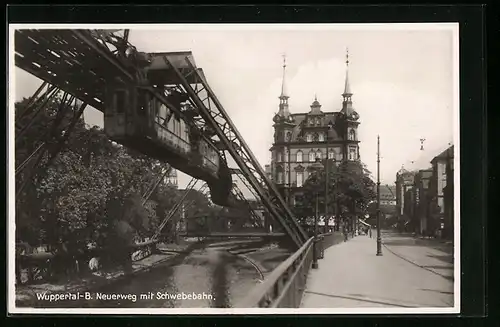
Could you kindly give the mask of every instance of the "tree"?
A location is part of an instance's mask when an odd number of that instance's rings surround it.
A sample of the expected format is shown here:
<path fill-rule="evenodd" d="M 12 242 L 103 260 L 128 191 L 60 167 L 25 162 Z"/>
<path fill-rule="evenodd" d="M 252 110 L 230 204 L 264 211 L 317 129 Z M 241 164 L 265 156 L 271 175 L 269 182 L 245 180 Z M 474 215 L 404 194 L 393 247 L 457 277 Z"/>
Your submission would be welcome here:
<path fill-rule="evenodd" d="M 328 161 L 328 195 L 327 202 L 329 215 L 339 212 L 341 215 L 365 212 L 369 202 L 375 199 L 374 183 L 370 177 L 370 173 L 362 162 L 356 161 L 348 161 L 340 163 L 337 167 L 332 159 Z M 324 214 L 325 208 L 326 171 L 324 168 L 317 172 L 312 171 L 304 184 L 300 203 L 294 209 L 296 215 L 302 223 L 309 223 L 315 215 L 316 200 L 316 196 L 318 196 L 319 211 L 320 215 Z M 323 168 L 327 164 L 327 160 L 323 160 Z"/>
<path fill-rule="evenodd" d="M 150 202 L 143 206 L 141 198 L 145 191 L 158 179 L 160 163 L 154 160 L 116 144 L 109 139 L 102 129 L 95 126 L 90 127 L 79 121 L 70 135 L 66 145 L 50 164 L 46 166 L 48 155 L 44 156 L 36 175 L 29 180 L 29 168 L 16 175 L 16 185 L 28 181 L 28 185 L 16 200 L 16 237 L 34 245 L 41 243 L 56 244 L 77 238 L 95 241 L 101 244 L 112 242 L 113 235 L 118 236 L 120 229 L 115 229 L 117 221 L 125 221 L 139 234 L 149 234 L 152 230 L 150 220 L 157 220 L 154 203 Z M 16 140 L 16 168 L 45 140 L 42 136 L 50 129 L 58 111 L 61 98 L 55 98 L 36 117 L 28 115 L 22 119 L 16 119 L 19 126 L 29 126 L 22 137 Z M 16 114 L 23 111 L 28 99 L 24 99 L 15 106 Z M 64 118 L 63 127 L 72 116 L 74 110 L 70 110 Z M 35 118 L 32 124 L 27 125 L 31 118 Z M 167 199 L 170 195 L 167 192 L 163 197 Z"/>

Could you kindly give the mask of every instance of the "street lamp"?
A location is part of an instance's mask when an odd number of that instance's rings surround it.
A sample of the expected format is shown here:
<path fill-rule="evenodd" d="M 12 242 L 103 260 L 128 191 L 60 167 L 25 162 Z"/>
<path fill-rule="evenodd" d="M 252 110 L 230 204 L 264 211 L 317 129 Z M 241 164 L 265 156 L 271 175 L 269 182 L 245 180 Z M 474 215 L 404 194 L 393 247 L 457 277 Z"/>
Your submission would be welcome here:
<path fill-rule="evenodd" d="M 333 124 L 331 121 L 328 125 L 328 131 L 326 135 L 326 152 L 325 173 L 325 210 L 324 214 L 325 218 L 325 233 L 329 227 L 328 208 L 329 183 L 329 142 L 331 138 L 330 135 L 330 131 L 333 131 Z M 337 159 L 333 158 L 334 165 L 335 167 L 336 160 Z"/>
<path fill-rule="evenodd" d="M 377 216 L 377 251 L 376 255 L 378 256 L 382 256 L 381 240 L 380 223 L 380 138 L 378 134 L 377 139 L 377 208 L 376 212 Z"/>
<path fill-rule="evenodd" d="M 318 268 L 318 264 L 317 241 L 318 232 L 319 200 L 319 188 L 316 193 L 316 203 L 315 207 L 314 226 L 313 250 L 313 261 L 312 266 L 313 270 Z M 311 170 L 315 172 L 316 176 L 319 177 L 319 173 L 323 168 L 323 166 L 320 161 L 321 159 L 316 157 L 316 161 L 310 167 Z"/>

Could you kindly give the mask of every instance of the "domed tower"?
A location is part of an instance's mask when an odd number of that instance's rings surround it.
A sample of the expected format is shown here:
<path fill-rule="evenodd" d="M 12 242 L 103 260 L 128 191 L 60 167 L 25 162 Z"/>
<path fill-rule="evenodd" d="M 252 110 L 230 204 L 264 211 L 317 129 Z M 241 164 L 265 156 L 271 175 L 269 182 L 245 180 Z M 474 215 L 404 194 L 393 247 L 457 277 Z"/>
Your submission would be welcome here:
<path fill-rule="evenodd" d="M 345 141 L 344 154 L 344 158 L 350 161 L 355 161 L 360 159 L 359 148 L 358 130 L 359 122 L 359 115 L 352 106 L 352 96 L 353 94 L 350 87 L 349 78 L 349 54 L 347 49 L 346 58 L 346 74 L 344 91 L 342 95 L 343 99 L 342 108 L 340 112 L 340 116 L 343 122 L 342 127 Z"/>

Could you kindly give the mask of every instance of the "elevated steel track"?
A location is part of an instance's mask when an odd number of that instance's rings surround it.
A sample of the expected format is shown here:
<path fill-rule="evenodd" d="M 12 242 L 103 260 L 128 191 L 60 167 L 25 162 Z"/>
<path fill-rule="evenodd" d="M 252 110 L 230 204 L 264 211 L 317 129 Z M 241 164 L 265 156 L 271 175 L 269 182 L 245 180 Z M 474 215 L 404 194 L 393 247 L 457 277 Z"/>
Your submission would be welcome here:
<path fill-rule="evenodd" d="M 254 194 L 258 196 L 273 219 L 280 223 L 284 231 L 297 248 L 301 247 L 308 239 L 273 182 L 269 179 L 209 85 L 201 69 L 197 68 L 190 52 L 138 54 L 130 57 L 119 51 L 113 52 L 101 34 L 91 30 L 32 29 L 15 31 L 15 62 L 18 67 L 59 88 L 106 114 L 106 90 L 114 85 L 125 85 L 138 86 L 151 92 L 173 112 L 190 126 L 194 126 L 219 149 L 220 155 L 224 160 L 228 153 L 235 161 Z M 187 98 L 192 109 L 190 115 L 171 102 L 164 92 L 166 88 L 174 90 Z"/>

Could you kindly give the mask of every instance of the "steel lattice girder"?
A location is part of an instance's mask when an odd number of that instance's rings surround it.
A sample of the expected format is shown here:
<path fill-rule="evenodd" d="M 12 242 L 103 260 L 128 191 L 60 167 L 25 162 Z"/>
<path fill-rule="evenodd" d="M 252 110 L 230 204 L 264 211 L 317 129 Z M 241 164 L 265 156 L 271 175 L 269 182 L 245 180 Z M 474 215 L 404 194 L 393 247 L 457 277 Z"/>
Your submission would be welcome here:
<path fill-rule="evenodd" d="M 174 215 L 179 209 L 187 196 L 197 183 L 197 179 L 193 178 L 192 178 L 187 186 L 183 195 L 179 201 L 172 207 L 165 218 L 158 227 L 156 233 L 152 236 L 152 240 L 155 240 L 161 233 L 161 232 L 167 223 Z"/>
<path fill-rule="evenodd" d="M 117 59 L 113 57 L 111 53 L 107 53 L 103 50 L 99 53 L 89 45 L 91 37 L 85 38 L 85 31 L 67 30 L 48 30 L 16 30 L 14 38 L 15 46 L 15 64 L 22 69 L 53 85 L 75 96 L 98 110 L 103 111 L 104 92 L 109 84 L 114 82 L 117 78 L 128 82 L 132 81 L 132 76 L 123 68 L 118 68 Z M 84 36 L 84 41 L 79 38 Z"/>
<path fill-rule="evenodd" d="M 240 179 L 250 191 L 252 194 L 256 199 L 259 199 L 259 195 L 255 192 L 254 188 L 249 184 L 247 179 L 244 176 L 240 169 L 231 168 L 230 170 L 233 175 L 237 175 L 240 176 Z"/>
<path fill-rule="evenodd" d="M 104 111 L 103 101 L 105 89 L 109 84 L 134 82 L 135 76 L 106 46 L 100 43 L 86 30 L 18 30 L 15 35 L 16 65 L 22 69 L 50 83 L 55 85 L 99 110 Z M 189 69 L 182 69 L 182 73 L 176 66 L 170 65 L 179 78 L 178 89 L 188 93 L 203 117 L 194 119 L 193 123 L 202 130 L 211 129 L 220 140 L 212 139 L 222 145 L 221 151 L 228 150 L 254 189 L 259 195 L 270 212 L 283 226 L 298 247 L 304 243 L 307 237 L 295 219 L 274 185 L 268 179 L 211 90 L 205 82 L 202 74 L 187 56 L 186 62 Z M 190 74 L 198 79 L 198 83 L 193 83 L 185 78 Z M 170 107 L 164 96 L 155 92 L 161 101 Z M 200 98 L 201 92 L 205 92 L 205 97 Z M 163 57 L 168 64 L 168 57 Z M 190 84 L 195 84 L 195 91 Z M 202 84 L 202 89 L 196 89 Z M 183 118 L 189 123 L 189 119 Z"/>
<path fill-rule="evenodd" d="M 203 85 L 202 89 L 195 91 L 183 76 L 181 72 L 177 70 L 175 66 L 171 65 L 172 69 L 177 72 L 184 92 L 189 95 L 193 106 L 196 107 L 204 120 L 205 126 L 211 127 L 225 147 L 225 148 L 231 155 L 254 189 L 259 195 L 265 205 L 273 217 L 279 221 L 295 244 L 299 247 L 307 240 L 307 236 L 297 222 L 273 183 L 267 179 L 264 172 L 253 155 L 216 97 L 203 78 L 198 73 L 195 67 L 187 56 L 186 61 L 191 68 L 194 75 L 198 75 L 198 84 Z M 167 63 L 169 58 L 164 58 Z"/>
<path fill-rule="evenodd" d="M 261 226 L 260 225 L 260 219 L 255 213 L 248 202 L 245 198 L 242 192 L 236 184 L 234 182 L 233 187 L 233 191 L 236 197 L 245 203 L 249 212 L 250 218 L 251 218 L 251 222 L 255 225 L 259 225 L 256 227 L 263 227 Z M 242 220 L 242 225 L 246 222 Z"/>
<path fill-rule="evenodd" d="M 41 144 L 27 159 L 21 166 L 16 169 L 16 175 L 29 164 L 36 152 L 38 152 L 38 155 L 33 164 L 27 178 L 25 178 L 23 183 L 16 189 L 16 198 L 18 198 L 24 188 L 37 174 L 44 156 L 48 152 L 48 158 L 45 167 L 49 167 L 51 163 L 61 151 L 66 143 L 73 129 L 78 121 L 81 117 L 87 105 L 86 103 L 82 103 L 79 108 L 73 108 L 76 110 L 67 125 L 63 130 L 59 130 L 67 111 L 71 110 L 71 103 L 75 100 L 75 96 L 70 96 L 69 93 L 65 92 L 61 100 L 56 116 L 53 120 L 48 132 L 42 136 Z M 47 103 L 45 100 L 40 109 L 42 111 Z M 57 88 L 56 90 L 53 94 L 58 93 Z M 36 119 L 36 117 L 32 117 L 32 119 Z M 47 92 L 53 92 L 48 90 L 47 90 Z"/>

